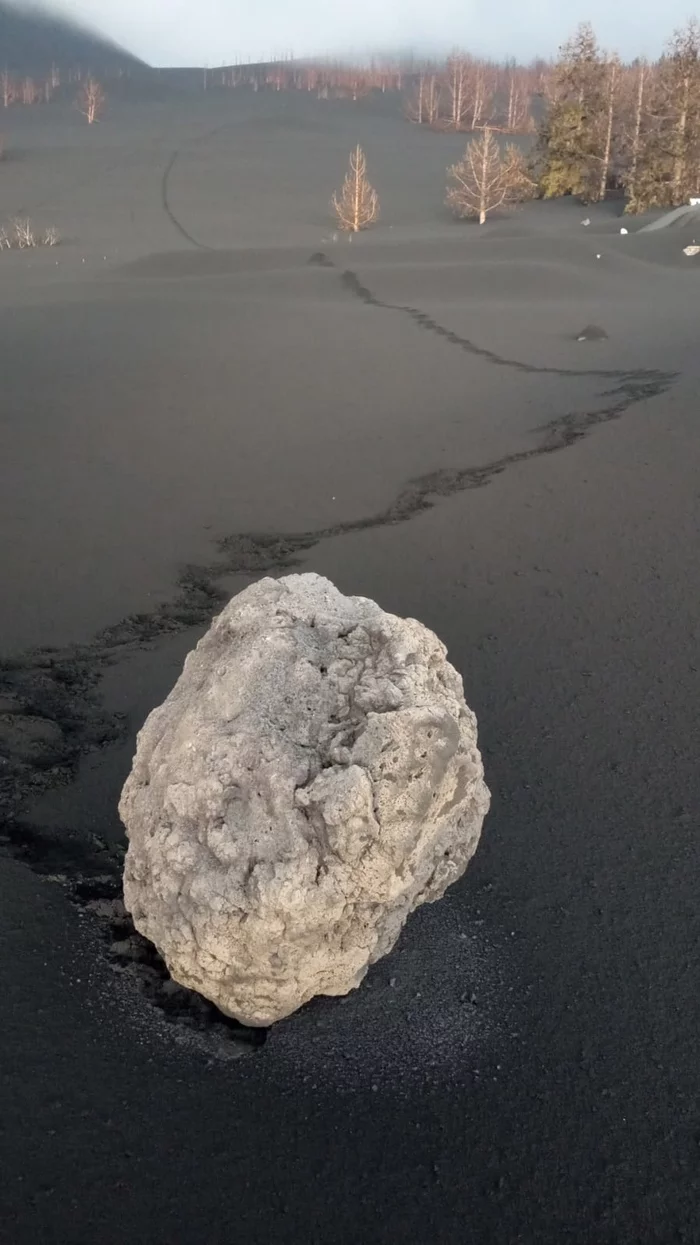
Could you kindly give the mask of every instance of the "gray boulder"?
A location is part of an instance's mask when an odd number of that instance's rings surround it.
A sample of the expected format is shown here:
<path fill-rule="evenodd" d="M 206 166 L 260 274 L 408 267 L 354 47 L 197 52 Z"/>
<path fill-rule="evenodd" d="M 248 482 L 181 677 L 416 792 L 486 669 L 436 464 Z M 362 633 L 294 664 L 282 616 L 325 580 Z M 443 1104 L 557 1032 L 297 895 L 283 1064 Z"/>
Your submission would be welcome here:
<path fill-rule="evenodd" d="M 175 980 L 212 1000 L 221 1011 L 249 1025 L 264 1026 L 283 1018 L 316 995 L 344 995 L 361 982 L 370 964 L 390 952 L 409 914 L 420 904 L 438 899 L 463 872 L 476 849 L 490 797 L 484 782 L 474 715 L 464 702 L 462 682 L 437 637 L 420 623 L 389 615 L 370 599 L 345 597 L 326 578 L 306 573 L 261 581 L 232 599 L 185 662 L 183 673 L 163 705 L 151 713 L 138 737 L 137 752 L 119 807 L 129 838 L 124 875 L 125 902 L 139 931 L 157 946 Z"/>

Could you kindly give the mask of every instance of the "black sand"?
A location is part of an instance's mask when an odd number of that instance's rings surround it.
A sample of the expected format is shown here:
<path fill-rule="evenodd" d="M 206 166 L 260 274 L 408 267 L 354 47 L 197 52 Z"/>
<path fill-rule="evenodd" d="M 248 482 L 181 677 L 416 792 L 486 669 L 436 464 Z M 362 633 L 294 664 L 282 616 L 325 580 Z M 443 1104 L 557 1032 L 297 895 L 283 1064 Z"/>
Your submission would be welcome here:
<path fill-rule="evenodd" d="M 483 228 L 453 225 L 441 207 L 443 173 L 464 140 L 418 133 L 381 100 L 352 105 L 244 93 L 117 105 L 93 133 L 73 115 L 17 109 L 0 180 L 0 206 L 58 226 L 68 240 L 58 251 L 0 256 L 3 401 L 0 428 L 0 746 L 5 854 L 1 859 L 0 1238 L 19 1245 L 256 1242 L 695 1242 L 700 1148 L 698 1033 L 698 493 L 698 263 L 682 256 L 683 230 L 621 237 L 617 205 L 536 204 Z M 393 611 L 421 618 L 444 638 L 478 718 L 493 806 L 475 863 L 445 901 L 413 918 L 398 949 L 348 1001 L 321 1001 L 274 1030 L 261 1047 L 161 981 L 115 904 L 123 839 L 115 809 L 140 722 L 172 685 L 182 660 L 224 597 L 259 574 L 312 568 Z M 383 201 L 383 225 L 352 243 L 334 239 L 324 207 L 358 138 Z M 576 340 L 592 324 L 608 337 Z"/>

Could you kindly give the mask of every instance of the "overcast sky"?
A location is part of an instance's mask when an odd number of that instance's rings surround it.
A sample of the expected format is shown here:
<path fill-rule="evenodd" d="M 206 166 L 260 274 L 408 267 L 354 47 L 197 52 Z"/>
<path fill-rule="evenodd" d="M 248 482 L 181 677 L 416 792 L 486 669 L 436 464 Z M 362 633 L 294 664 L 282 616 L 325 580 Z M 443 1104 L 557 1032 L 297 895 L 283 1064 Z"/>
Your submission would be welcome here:
<path fill-rule="evenodd" d="M 52 6 L 103 31 L 153 65 L 206 64 L 214 66 L 239 60 L 263 60 L 288 52 L 296 56 L 398 46 L 441 48 L 458 45 L 479 53 L 528 59 L 539 54 L 550 55 L 580 20 L 591 19 L 603 44 L 628 56 L 656 53 L 668 35 L 700 5 L 700 0 L 668 0 L 663 4 L 646 0 L 623 6 L 613 0 L 369 0 L 353 0 L 345 6 L 338 0 L 54 0 Z"/>

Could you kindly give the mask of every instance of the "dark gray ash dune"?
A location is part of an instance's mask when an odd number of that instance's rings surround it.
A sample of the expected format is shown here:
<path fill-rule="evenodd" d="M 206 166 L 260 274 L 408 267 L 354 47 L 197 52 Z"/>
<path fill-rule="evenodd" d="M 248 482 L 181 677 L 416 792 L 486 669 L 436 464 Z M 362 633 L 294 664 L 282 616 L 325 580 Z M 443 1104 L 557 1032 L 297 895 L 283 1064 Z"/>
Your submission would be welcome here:
<path fill-rule="evenodd" d="M 444 169 L 462 153 L 464 137 L 418 133 L 388 97 L 346 103 L 264 92 L 196 92 L 193 79 L 122 86 L 93 133 L 72 107 L 13 109 L 1 181 L 6 213 L 24 210 L 65 237 L 57 254 L 0 255 L 0 582 L 0 997 L 2 1236 L 14 1244 L 201 1245 L 201 1241 L 442 1242 L 633 1245 L 695 1240 L 698 1198 L 698 912 L 697 757 L 700 441 L 697 435 L 697 266 L 683 254 L 696 225 L 620 235 L 619 204 L 582 210 L 575 202 L 535 203 L 480 228 L 453 224 L 443 207 Z M 477 718 L 493 807 L 471 868 L 440 904 L 417 913 L 394 950 L 346 1000 L 316 1000 L 266 1034 L 228 1022 L 198 995 L 178 987 L 130 922 L 119 897 L 125 839 L 115 810 L 142 722 L 174 685 L 185 657 L 232 594 L 264 574 L 312 571 L 440 634 Z M 382 225 L 351 244 L 334 237 L 327 202 L 359 140 L 382 198 Z M 603 326 L 608 338 L 578 343 L 584 325 Z"/>
<path fill-rule="evenodd" d="M 22 7 L 2 2 L 0 6 L 0 65 L 13 72 L 36 73 L 46 72 L 54 65 L 63 69 L 90 69 L 94 72 L 137 67 L 142 63 L 130 53 L 97 34 L 86 30 L 80 26 L 39 6 Z"/>

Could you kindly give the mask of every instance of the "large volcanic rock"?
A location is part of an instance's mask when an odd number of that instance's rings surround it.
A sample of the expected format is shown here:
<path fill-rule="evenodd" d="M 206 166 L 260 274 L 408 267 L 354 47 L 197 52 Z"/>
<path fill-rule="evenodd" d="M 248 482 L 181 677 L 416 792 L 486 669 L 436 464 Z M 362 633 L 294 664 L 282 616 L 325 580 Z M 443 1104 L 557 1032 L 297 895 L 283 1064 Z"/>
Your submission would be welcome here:
<path fill-rule="evenodd" d="M 360 983 L 370 964 L 391 950 L 408 915 L 420 904 L 438 899 L 463 872 L 475 851 L 489 803 L 477 741 L 476 719 L 464 702 L 462 682 L 437 637 L 418 622 L 389 615 L 370 599 L 344 597 L 327 579 L 307 574 L 263 580 L 233 599 L 187 659 L 181 677 L 163 705 L 151 713 L 138 738 L 137 753 L 119 805 L 129 839 L 124 878 L 125 901 L 138 930 L 158 947 L 176 981 L 207 996 L 224 1012 L 250 1025 L 267 1025 L 287 1015 L 316 995 L 343 995 Z"/>

